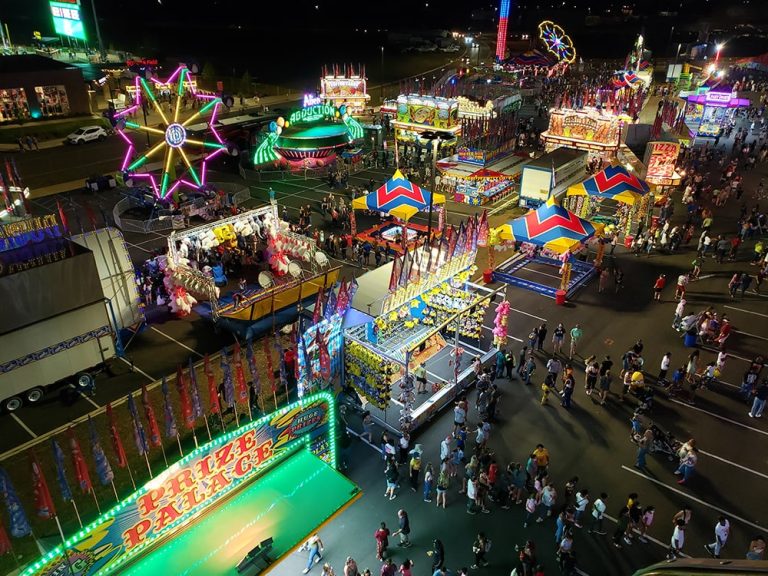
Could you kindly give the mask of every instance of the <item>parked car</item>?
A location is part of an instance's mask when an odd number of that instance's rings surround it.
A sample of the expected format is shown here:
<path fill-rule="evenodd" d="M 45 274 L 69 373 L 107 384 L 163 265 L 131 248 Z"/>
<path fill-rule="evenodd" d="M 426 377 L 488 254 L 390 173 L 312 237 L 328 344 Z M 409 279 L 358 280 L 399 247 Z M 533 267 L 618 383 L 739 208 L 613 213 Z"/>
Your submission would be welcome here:
<path fill-rule="evenodd" d="M 67 136 L 64 142 L 67 144 L 73 144 L 78 145 L 92 141 L 103 141 L 108 135 L 108 134 L 105 128 L 100 126 L 85 126 L 78 129 Z"/>

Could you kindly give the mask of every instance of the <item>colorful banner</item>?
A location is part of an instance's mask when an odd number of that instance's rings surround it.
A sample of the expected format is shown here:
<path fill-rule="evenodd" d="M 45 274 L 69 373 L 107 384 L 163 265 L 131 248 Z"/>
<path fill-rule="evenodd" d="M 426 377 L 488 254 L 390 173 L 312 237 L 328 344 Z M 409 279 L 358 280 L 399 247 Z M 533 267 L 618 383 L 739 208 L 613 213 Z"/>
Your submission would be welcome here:
<path fill-rule="evenodd" d="M 335 408 L 333 394 L 318 393 L 283 407 L 278 411 L 223 435 L 190 453 L 66 542 L 69 557 L 73 570 L 68 567 L 61 545 L 25 570 L 21 576 L 57 576 L 63 574 L 86 576 L 114 571 L 122 564 L 157 541 L 185 528 L 189 520 L 197 516 L 234 490 L 242 487 L 266 468 L 277 463 L 294 450 L 305 446 L 332 466 L 336 467 L 336 455 L 333 434 L 335 427 Z"/>

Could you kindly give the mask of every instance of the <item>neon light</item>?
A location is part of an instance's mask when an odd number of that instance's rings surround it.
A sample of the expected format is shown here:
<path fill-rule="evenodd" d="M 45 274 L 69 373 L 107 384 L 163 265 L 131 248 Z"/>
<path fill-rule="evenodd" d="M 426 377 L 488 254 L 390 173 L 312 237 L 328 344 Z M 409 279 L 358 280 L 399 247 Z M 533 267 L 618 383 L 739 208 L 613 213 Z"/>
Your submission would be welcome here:
<path fill-rule="evenodd" d="M 229 493 L 246 485 L 266 469 L 276 465 L 298 450 L 308 449 L 333 467 L 337 468 L 336 421 L 336 408 L 333 394 L 320 392 L 305 397 L 255 421 L 229 432 L 194 450 L 87 526 L 24 570 L 22 576 L 51 576 L 66 570 L 65 549 L 72 555 L 76 549 L 90 559 L 87 573 L 107 575 L 119 571 L 121 566 L 157 542 L 183 528 L 195 517 L 216 504 Z"/>
<path fill-rule="evenodd" d="M 140 129 L 141 127 L 142 126 L 137 123 L 129 121 L 126 121 L 124 126 L 135 129 Z"/>
<path fill-rule="evenodd" d="M 311 94 L 305 94 L 303 100 L 303 107 L 306 108 L 312 106 L 319 105 L 323 104 L 321 98 L 315 95 Z"/>
<path fill-rule="evenodd" d="M 289 118 L 289 123 L 294 124 L 303 123 L 315 121 L 327 117 L 334 117 L 337 109 L 333 106 L 328 104 L 321 104 L 319 105 L 315 105 L 293 112 Z"/>
<path fill-rule="evenodd" d="M 501 0 L 501 4 L 499 12 L 500 17 L 498 27 L 497 38 L 496 57 L 498 61 L 503 61 L 506 53 L 506 46 L 508 23 L 508 19 L 510 8 L 510 0 Z"/>

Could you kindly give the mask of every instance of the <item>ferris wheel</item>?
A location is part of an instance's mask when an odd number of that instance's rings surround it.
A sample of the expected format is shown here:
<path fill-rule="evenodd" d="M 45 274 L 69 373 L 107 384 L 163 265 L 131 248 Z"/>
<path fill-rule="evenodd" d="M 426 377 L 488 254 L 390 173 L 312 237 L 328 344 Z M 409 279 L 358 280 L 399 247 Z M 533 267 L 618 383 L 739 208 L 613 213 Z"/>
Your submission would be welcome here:
<path fill-rule="evenodd" d="M 554 55 L 560 63 L 572 64 L 575 60 L 576 56 L 576 52 L 571 39 L 560 26 L 551 21 L 547 20 L 540 23 L 538 27 L 539 33 L 539 37 L 545 45 L 548 52 Z"/>

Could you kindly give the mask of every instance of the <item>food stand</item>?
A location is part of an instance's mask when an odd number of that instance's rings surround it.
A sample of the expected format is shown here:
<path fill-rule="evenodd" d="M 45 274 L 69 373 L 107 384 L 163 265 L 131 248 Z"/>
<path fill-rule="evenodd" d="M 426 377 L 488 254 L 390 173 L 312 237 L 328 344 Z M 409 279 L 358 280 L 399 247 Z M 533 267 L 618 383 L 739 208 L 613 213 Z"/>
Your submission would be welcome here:
<path fill-rule="evenodd" d="M 331 71 L 324 67 L 320 82 L 320 99 L 338 109 L 344 104 L 351 115 L 358 115 L 363 113 L 371 98 L 367 91 L 367 79 L 365 75 L 365 68 L 361 66 L 356 69 L 351 65 L 344 65 L 341 70 L 337 65 L 333 66 Z"/>

